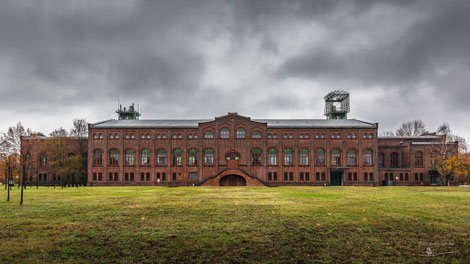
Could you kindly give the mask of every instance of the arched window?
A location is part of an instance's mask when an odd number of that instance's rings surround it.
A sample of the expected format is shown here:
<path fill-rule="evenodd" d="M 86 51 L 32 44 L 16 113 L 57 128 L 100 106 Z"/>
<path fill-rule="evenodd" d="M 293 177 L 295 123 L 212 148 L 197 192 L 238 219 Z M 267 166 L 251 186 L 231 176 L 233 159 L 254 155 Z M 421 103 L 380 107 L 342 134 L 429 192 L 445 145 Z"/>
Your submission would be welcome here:
<path fill-rule="evenodd" d="M 287 148 L 287 149 L 284 150 L 284 165 L 288 166 L 292 166 L 293 164 L 293 154 L 292 149 Z"/>
<path fill-rule="evenodd" d="M 320 148 L 321 149 L 317 149 L 315 155 L 315 161 L 316 165 L 324 165 L 325 163 L 325 152 L 324 150 Z"/>
<path fill-rule="evenodd" d="M 347 158 L 347 165 L 352 166 L 353 166 L 357 165 L 356 152 L 355 150 L 351 149 L 349 151 L 348 149 Z"/>
<path fill-rule="evenodd" d="M 128 166 L 134 166 L 135 164 L 135 159 L 134 150 L 132 149 L 128 149 L 127 151 L 126 149 L 125 158 L 125 165 Z"/>
<path fill-rule="evenodd" d="M 115 139 L 119 139 L 119 134 L 117 132 L 115 135 Z"/>
<path fill-rule="evenodd" d="M 141 133 L 141 139 L 145 139 L 145 134 L 143 133 Z"/>
<path fill-rule="evenodd" d="M 423 153 L 420 151 L 416 151 L 415 154 L 415 167 L 423 167 Z"/>
<path fill-rule="evenodd" d="M 101 132 L 99 135 L 99 139 L 103 139 L 103 134 Z"/>
<path fill-rule="evenodd" d="M 308 156 L 308 149 L 304 148 L 302 149 L 300 149 L 299 156 L 299 161 L 301 166 L 307 166 L 309 165 Z"/>
<path fill-rule="evenodd" d="M 365 149 L 364 152 L 364 165 L 369 165 L 367 166 L 373 165 L 372 150 L 370 149 Z"/>
<path fill-rule="evenodd" d="M 349 132 L 347 135 L 347 139 L 351 139 L 351 134 Z"/>
<path fill-rule="evenodd" d="M 252 138 L 257 139 L 261 138 L 261 132 L 257 130 L 255 130 L 254 132 L 253 130 L 252 137 Z"/>
<path fill-rule="evenodd" d="M 340 165 L 341 163 L 341 157 L 340 150 L 338 149 L 333 149 L 332 152 L 332 165 Z"/>
<path fill-rule="evenodd" d="M 208 139 L 212 139 L 214 136 L 213 132 L 211 130 L 207 130 L 204 134 L 204 138 Z"/>
<path fill-rule="evenodd" d="M 147 133 L 146 136 L 147 139 L 151 139 L 151 137 L 150 133 Z"/>
<path fill-rule="evenodd" d="M 150 153 L 149 149 L 143 149 L 141 153 L 141 165 L 150 165 Z"/>
<path fill-rule="evenodd" d="M 119 153 L 117 149 L 111 149 L 110 152 L 109 158 L 109 162 L 110 166 L 118 166 L 119 164 Z"/>
<path fill-rule="evenodd" d="M 383 163 L 385 162 L 384 153 L 380 152 L 378 154 L 378 163 L 379 167 L 384 167 L 385 164 Z"/>
<path fill-rule="evenodd" d="M 224 139 L 230 138 L 229 137 L 229 129 L 225 127 L 223 128 L 221 128 L 220 133 L 220 137 Z"/>
<path fill-rule="evenodd" d="M 98 139 L 98 134 L 94 133 L 93 136 L 94 139 Z"/>
<path fill-rule="evenodd" d="M 205 150 L 204 155 L 204 164 L 207 165 L 214 165 L 214 150 L 210 148 L 209 148 Z"/>
<path fill-rule="evenodd" d="M 102 164 L 102 151 L 100 149 L 96 149 L 94 152 L 93 160 L 93 164 L 96 166 L 101 166 Z"/>
<path fill-rule="evenodd" d="M 251 150 L 252 158 L 252 164 L 255 165 L 261 165 L 261 150 L 259 148 L 255 148 Z"/>
<path fill-rule="evenodd" d="M 240 127 L 236 129 L 236 138 L 239 139 L 244 139 L 245 137 L 245 129 Z"/>
<path fill-rule="evenodd" d="M 398 158 L 398 154 L 397 152 L 393 152 L 391 155 L 391 167 L 398 167 L 399 162 L 397 161 L 399 161 Z"/>
<path fill-rule="evenodd" d="M 357 138 L 357 134 L 355 133 L 353 133 L 352 136 L 353 139 L 356 139 Z"/>
<path fill-rule="evenodd" d="M 197 150 L 193 148 L 189 150 L 188 163 L 189 166 L 196 166 L 197 164 Z"/>
<path fill-rule="evenodd" d="M 166 164 L 166 151 L 163 149 L 159 149 L 157 152 L 157 165 L 160 166 L 165 166 Z"/>
<path fill-rule="evenodd" d="M 112 133 L 109 134 L 109 139 L 114 139 L 114 134 Z"/>
<path fill-rule="evenodd" d="M 182 164 L 182 153 L 181 149 L 174 149 L 173 154 L 173 165 L 176 166 L 181 166 Z"/>
<path fill-rule="evenodd" d="M 272 148 L 268 149 L 268 165 L 275 166 L 277 165 L 277 153 L 276 149 Z"/>

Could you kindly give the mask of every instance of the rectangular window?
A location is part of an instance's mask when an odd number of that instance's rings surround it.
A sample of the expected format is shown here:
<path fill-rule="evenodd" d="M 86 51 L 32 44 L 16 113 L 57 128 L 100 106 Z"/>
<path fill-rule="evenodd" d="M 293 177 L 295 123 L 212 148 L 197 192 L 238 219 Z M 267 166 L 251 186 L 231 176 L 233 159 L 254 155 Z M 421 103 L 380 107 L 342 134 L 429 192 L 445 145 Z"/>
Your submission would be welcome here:
<path fill-rule="evenodd" d="M 141 173 L 141 181 L 144 181 L 145 179 L 145 173 Z"/>
<path fill-rule="evenodd" d="M 415 173 L 415 181 L 418 181 L 418 173 Z"/>
<path fill-rule="evenodd" d="M 270 172 L 268 172 L 268 181 L 272 181 L 272 173 Z"/>
<path fill-rule="evenodd" d="M 284 174 L 284 181 L 287 181 L 288 179 L 288 174 L 286 171 Z"/>
<path fill-rule="evenodd" d="M 150 173 L 146 173 L 146 181 L 150 181 Z"/>
<path fill-rule="evenodd" d="M 93 181 L 97 181 L 97 174 L 95 173 L 93 173 Z"/>
<path fill-rule="evenodd" d="M 321 180 L 324 181 L 325 181 L 325 177 L 326 179 L 325 174 L 323 171 L 321 175 Z"/>
<path fill-rule="evenodd" d="M 103 180 L 102 173 L 98 173 L 98 181 L 102 181 Z"/>
<path fill-rule="evenodd" d="M 350 171 L 348 174 L 348 181 L 351 181 L 352 179 L 352 174 Z"/>
<path fill-rule="evenodd" d="M 405 173 L 405 181 L 408 181 L 409 179 L 408 173 Z"/>
<path fill-rule="evenodd" d="M 300 181 L 303 181 L 304 179 L 304 174 L 302 171 L 300 174 Z"/>
<path fill-rule="evenodd" d="M 166 173 L 162 173 L 162 181 L 166 181 Z"/>
<path fill-rule="evenodd" d="M 273 175 L 273 180 L 276 181 L 277 181 L 277 172 L 274 172 Z"/>
<path fill-rule="evenodd" d="M 355 181 L 357 181 L 358 180 L 357 175 L 357 173 L 355 173 L 353 174 L 354 180 Z"/>
<path fill-rule="evenodd" d="M 109 173 L 109 179 L 107 180 L 112 181 L 113 179 L 113 173 Z"/>
<path fill-rule="evenodd" d="M 198 176 L 197 172 L 189 172 L 188 177 L 190 178 L 188 179 L 192 181 L 196 181 L 198 180 Z"/>
<path fill-rule="evenodd" d="M 364 181 L 368 181 L 368 174 L 366 173 L 364 173 Z"/>
<path fill-rule="evenodd" d="M 125 181 L 129 181 L 129 174 L 127 173 L 125 173 Z"/>
<path fill-rule="evenodd" d="M 403 173 L 400 173 L 399 177 L 401 182 L 402 180 L 403 182 L 404 177 L 403 179 Z"/>
<path fill-rule="evenodd" d="M 305 180 L 308 181 L 309 181 L 309 174 L 307 171 L 305 174 Z"/>
<path fill-rule="evenodd" d="M 289 181 L 293 181 L 293 174 L 291 171 L 289 174 Z"/>
<path fill-rule="evenodd" d="M 118 173 L 114 173 L 114 181 L 118 181 Z"/>
<path fill-rule="evenodd" d="M 176 173 L 173 173 L 172 176 L 172 181 L 176 181 Z"/>
<path fill-rule="evenodd" d="M 369 173 L 369 179 L 370 181 L 374 181 L 374 178 L 373 175 L 374 177 L 373 173 Z"/>
<path fill-rule="evenodd" d="M 45 174 L 47 173 L 43 174 L 43 180 L 46 181 L 47 181 L 47 174 Z"/>
<path fill-rule="evenodd" d="M 320 181 L 320 173 L 317 172 L 316 175 L 316 181 Z"/>
<path fill-rule="evenodd" d="M 134 173 L 130 173 L 130 181 L 134 181 Z"/>
<path fill-rule="evenodd" d="M 420 173 L 420 181 L 423 181 L 424 179 L 424 174 L 422 173 Z"/>

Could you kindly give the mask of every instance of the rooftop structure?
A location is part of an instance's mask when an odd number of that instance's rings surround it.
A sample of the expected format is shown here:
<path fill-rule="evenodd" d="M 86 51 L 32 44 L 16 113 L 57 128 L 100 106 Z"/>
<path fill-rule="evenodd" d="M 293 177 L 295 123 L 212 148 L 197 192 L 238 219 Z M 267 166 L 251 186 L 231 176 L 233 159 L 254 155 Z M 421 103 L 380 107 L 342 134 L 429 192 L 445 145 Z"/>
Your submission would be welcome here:
<path fill-rule="evenodd" d="M 329 119 L 347 119 L 347 114 L 350 110 L 350 104 L 349 93 L 345 91 L 336 90 L 329 93 L 324 97 L 325 103 L 325 116 Z"/>

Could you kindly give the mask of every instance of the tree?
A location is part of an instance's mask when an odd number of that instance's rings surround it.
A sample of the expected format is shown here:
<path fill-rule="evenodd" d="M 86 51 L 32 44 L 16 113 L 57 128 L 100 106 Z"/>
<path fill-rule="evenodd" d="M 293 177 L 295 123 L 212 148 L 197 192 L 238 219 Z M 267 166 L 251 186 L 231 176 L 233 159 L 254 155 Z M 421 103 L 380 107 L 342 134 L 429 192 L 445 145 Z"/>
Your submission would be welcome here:
<path fill-rule="evenodd" d="M 403 122 L 400 128 L 396 130 L 396 135 L 399 136 L 419 136 L 424 133 L 426 132 L 426 130 L 424 122 L 420 119 L 416 119 L 411 121 Z"/>
<path fill-rule="evenodd" d="M 26 180 L 27 173 L 30 167 L 31 158 L 30 160 L 31 152 L 31 144 L 22 144 L 22 138 L 27 136 L 31 136 L 32 132 L 30 129 L 25 129 L 20 121 L 18 124 L 14 126 L 9 128 L 7 132 L 3 133 L 0 144 L 3 153 L 4 153 L 8 156 L 14 157 L 18 172 L 21 176 L 21 195 L 20 204 L 23 204 L 24 192 L 24 187 Z"/>
<path fill-rule="evenodd" d="M 395 136 L 394 132 L 390 131 L 382 131 L 380 134 L 380 136 L 385 136 L 383 137 L 391 136 Z"/>
<path fill-rule="evenodd" d="M 450 180 L 452 180 L 457 172 L 461 170 L 460 166 L 457 161 L 462 161 L 459 157 L 459 142 L 454 140 L 457 137 L 451 133 L 450 127 L 448 123 L 444 123 L 437 128 L 436 134 L 442 136 L 441 142 L 433 146 L 432 152 L 435 157 L 433 162 L 435 168 L 439 174 L 439 177 L 443 184 L 444 185 L 450 185 Z"/>
<path fill-rule="evenodd" d="M 75 162 L 82 164 L 78 169 L 78 173 L 76 174 L 79 178 L 79 182 L 86 183 L 87 166 L 87 156 L 86 152 L 87 148 L 88 128 L 88 124 L 86 119 L 77 119 L 79 118 L 73 120 L 73 127 L 70 132 L 70 134 L 74 139 L 78 141 L 79 145 L 79 158 Z"/>

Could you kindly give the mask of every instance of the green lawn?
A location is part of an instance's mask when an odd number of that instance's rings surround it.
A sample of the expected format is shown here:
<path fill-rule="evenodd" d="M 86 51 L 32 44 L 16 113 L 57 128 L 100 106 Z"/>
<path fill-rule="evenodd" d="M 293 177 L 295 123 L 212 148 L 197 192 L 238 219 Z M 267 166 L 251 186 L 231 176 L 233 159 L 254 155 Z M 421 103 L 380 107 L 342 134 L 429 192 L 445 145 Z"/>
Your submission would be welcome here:
<path fill-rule="evenodd" d="M 460 187 L 204 187 L 92 187 L 57 189 L 42 187 L 25 190 L 25 205 L 19 206 L 19 190 L 14 187 L 11 201 L 6 203 L 6 192 L 2 186 L 0 190 L 0 263 L 76 263 L 85 262 L 102 263 L 106 262 L 133 263 L 139 262 L 186 263 L 279 263 L 317 262 L 326 263 L 470 263 L 470 188 Z M 454 252 L 434 257 L 421 256 L 429 246 L 434 253 Z"/>

